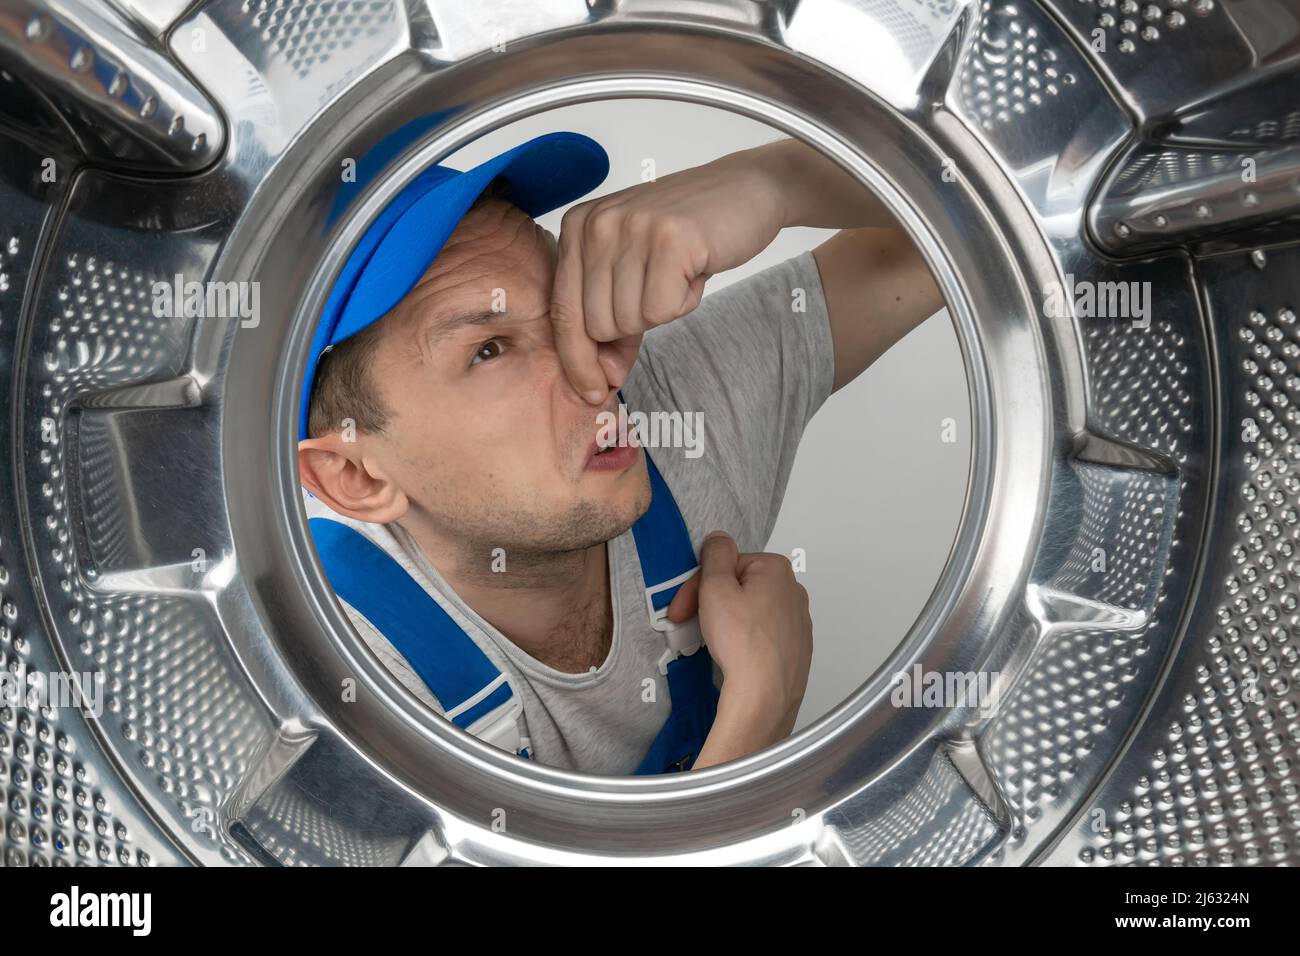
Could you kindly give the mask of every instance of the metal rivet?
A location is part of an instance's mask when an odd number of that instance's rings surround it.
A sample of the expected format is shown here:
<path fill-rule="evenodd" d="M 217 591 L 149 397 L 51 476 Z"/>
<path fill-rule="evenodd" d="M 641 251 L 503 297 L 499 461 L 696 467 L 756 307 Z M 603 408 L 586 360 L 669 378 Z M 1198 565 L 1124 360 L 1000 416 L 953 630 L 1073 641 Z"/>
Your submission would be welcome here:
<path fill-rule="evenodd" d="M 51 20 L 43 14 L 38 14 L 28 21 L 25 28 L 25 35 L 28 40 L 35 42 L 42 42 L 49 37 L 51 30 Z"/>

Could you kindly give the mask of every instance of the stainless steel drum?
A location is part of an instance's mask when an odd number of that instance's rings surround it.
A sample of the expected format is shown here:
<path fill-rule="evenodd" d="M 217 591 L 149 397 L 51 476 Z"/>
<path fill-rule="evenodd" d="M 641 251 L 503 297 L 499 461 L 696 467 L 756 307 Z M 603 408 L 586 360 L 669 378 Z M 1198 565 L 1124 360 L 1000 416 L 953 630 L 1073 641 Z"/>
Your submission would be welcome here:
<path fill-rule="evenodd" d="M 191 0 L 0 0 L 0 372 L 9 401 L 0 428 L 10 462 L 0 486 L 0 657 L 8 674 L 102 675 L 102 707 L 56 707 L 29 688 L 0 706 L 3 854 L 8 865 L 565 863 L 591 860 L 838 864 L 1297 864 L 1300 856 L 1300 6 L 1295 0 Z M 465 736 L 425 711 L 362 647 L 327 587 L 302 524 L 293 453 L 297 390 L 315 309 L 365 221 L 424 164 L 515 118 L 581 100 L 640 96 L 698 101 L 749 115 L 823 148 L 884 197 L 924 251 L 944 290 L 968 366 L 975 433 L 969 498 L 953 553 L 925 611 L 887 666 L 825 718 L 760 756 L 676 779 L 592 778 L 529 764 Z M 889 675 L 918 664 L 927 672 L 996 672 L 999 705 L 991 711 L 892 707 Z M 154 282 L 260 282 L 259 320 L 176 314 L 155 306 Z M 1151 296 L 1144 316 L 1106 310 L 1128 292 Z"/>

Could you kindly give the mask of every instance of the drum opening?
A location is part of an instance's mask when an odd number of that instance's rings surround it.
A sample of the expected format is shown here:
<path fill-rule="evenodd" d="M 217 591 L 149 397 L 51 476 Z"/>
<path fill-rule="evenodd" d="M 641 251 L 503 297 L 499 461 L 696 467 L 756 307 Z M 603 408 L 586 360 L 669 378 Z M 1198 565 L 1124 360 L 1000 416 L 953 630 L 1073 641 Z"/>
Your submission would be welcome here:
<path fill-rule="evenodd" d="M 762 547 L 742 548 L 780 554 L 789 559 L 796 581 L 807 590 L 815 643 L 806 688 L 794 723 L 783 739 L 807 729 L 872 680 L 890 679 L 908 707 L 914 695 L 919 707 L 924 690 L 912 669 L 883 673 L 933 595 L 951 555 L 970 491 L 972 413 L 961 344 L 954 325 L 942 305 L 926 318 L 909 320 L 893 315 L 893 322 L 910 322 L 864 371 L 830 395 L 817 391 L 815 370 L 802 384 L 819 406 L 792 450 L 785 450 L 768 485 L 780 504 L 761 516 L 747 515 L 748 525 L 720 529 L 743 540 L 769 533 Z M 607 557 L 614 565 L 610 587 L 627 592 L 611 598 L 606 629 L 609 641 L 584 646 L 592 661 L 553 651 L 533 641 L 529 646 L 541 656 L 526 653 L 521 646 L 503 647 L 504 633 L 449 582 L 453 577 L 474 582 L 469 589 L 480 595 L 489 593 L 483 584 L 495 574 L 508 581 L 513 566 L 535 568 L 530 549 L 517 547 L 505 533 L 497 546 L 481 540 L 482 576 L 464 575 L 464 567 L 449 567 L 444 556 L 429 556 L 430 542 L 446 540 L 432 530 L 455 522 L 447 520 L 474 510 L 481 489 L 492 487 L 489 475 L 501 475 L 501 460 L 488 453 L 478 465 L 484 472 L 476 483 L 462 459 L 483 434 L 497 437 L 492 421 L 505 415 L 506 409 L 487 403 L 481 419 L 475 418 L 483 405 L 482 392 L 444 423 L 446 435 L 428 424 L 434 415 L 402 408 L 402 389 L 387 392 L 387 400 L 375 403 L 383 413 L 391 406 L 399 413 L 383 423 L 391 429 L 380 441 L 354 457 L 349 468 L 365 462 L 370 451 L 379 452 L 372 464 L 393 452 L 396 462 L 417 460 L 392 439 L 392 421 L 422 422 L 422 441 L 457 448 L 462 461 L 448 475 L 404 494 L 420 515 L 415 535 L 397 519 L 391 522 L 361 521 L 359 515 L 391 516 L 392 501 L 384 503 L 387 511 L 330 507 L 345 503 L 335 495 L 341 483 L 304 496 L 308 519 L 350 519 L 339 523 L 365 535 L 426 591 L 431 587 L 444 597 L 440 608 L 462 633 L 469 633 L 485 661 L 524 704 L 524 711 L 542 707 L 541 733 L 528 729 L 528 720 L 516 721 L 524 728 L 518 740 L 505 741 L 511 719 L 498 720 L 495 729 L 485 731 L 480 719 L 475 736 L 511 750 L 523 751 L 531 744 L 535 761 L 546 763 L 536 751 L 537 740 L 554 741 L 561 724 L 547 725 L 553 717 L 542 697 L 559 707 L 564 695 L 515 688 L 532 674 L 562 685 L 568 680 L 574 699 L 581 698 L 584 683 L 594 687 L 619 675 L 625 681 L 636 668 L 625 660 L 633 652 L 646 656 L 645 643 L 656 636 L 652 630 L 636 627 L 629 610 L 635 595 L 626 588 L 629 575 L 642 570 L 635 562 L 636 548 L 607 545 Z M 565 212 L 571 207 L 644 184 L 661 182 L 682 170 L 702 169 L 724 156 L 734 156 L 788 138 L 786 133 L 754 117 L 708 105 L 669 99 L 626 98 L 577 103 L 535 114 L 489 131 L 438 159 L 438 165 L 468 172 L 525 142 L 563 130 L 599 141 L 609 155 L 609 175 L 588 193 L 536 217 L 539 257 L 547 235 L 552 244 L 559 237 Z M 746 296 L 782 294 L 780 307 L 792 320 L 807 319 L 809 292 L 822 322 L 830 320 L 821 262 L 831 262 L 841 270 L 847 253 L 825 245 L 838 229 L 795 226 L 784 228 L 755 256 L 708 279 L 700 314 L 710 313 L 709 297 L 733 285 L 730 298 Z M 669 487 L 687 498 L 679 507 L 690 521 L 708 509 L 700 479 L 691 477 L 692 460 L 707 460 L 709 433 L 708 408 L 650 409 L 639 422 L 627 421 L 627 426 L 650 456 L 676 455 L 676 464 L 659 467 L 671 471 Z M 386 613 L 381 607 L 368 617 L 349 602 L 345 608 L 363 651 L 379 661 L 388 674 L 425 708 L 440 707 L 426 677 L 434 662 L 413 660 L 400 641 L 390 640 L 369 617 Z M 490 310 L 492 293 L 498 293 L 505 313 L 512 298 L 524 299 L 523 311 L 535 319 L 542 314 L 546 270 L 519 284 L 507 271 L 478 282 Z M 501 176 L 493 176 L 482 207 L 476 204 L 465 216 L 479 216 L 479 231 L 464 235 L 452 232 L 449 246 L 483 241 L 492 234 L 490 218 L 483 211 L 495 209 L 498 217 L 509 214 L 496 202 L 511 202 L 510 183 Z M 622 713 L 635 714 L 643 705 L 650 718 L 646 725 L 662 723 L 665 688 L 657 685 L 652 671 L 626 688 L 637 702 Z M 364 363 L 345 355 L 345 375 L 333 377 L 333 395 L 358 395 L 358 386 L 375 384 L 357 376 Z M 366 421 L 375 422 L 375 408 L 362 404 L 357 415 L 339 415 L 339 435 L 355 443 L 359 428 L 365 448 Z M 528 423 L 527 413 L 516 415 L 510 425 L 529 434 L 523 446 L 539 448 L 547 443 L 531 441 L 536 432 L 555 426 L 550 410 Z M 429 507 L 432 487 L 454 487 L 466 499 L 458 504 Z M 583 774 L 582 761 L 596 758 L 568 751 L 552 766 Z M 399 354 L 381 346 L 382 336 L 370 333 L 364 349 L 370 360 Z M 452 710 L 452 718 L 483 707 L 483 699 L 501 690 L 499 684 Z M 310 481 L 340 481 L 340 472 L 318 462 L 309 466 Z M 438 290 L 454 298 L 457 285 L 449 271 L 430 286 L 430 302 Z M 325 350 L 318 367 L 329 375 L 337 370 L 325 367 L 349 349 L 341 344 Z M 544 520 L 508 501 L 497 505 L 521 521 Z M 398 316 L 409 324 L 418 312 L 395 306 L 382 321 Z M 491 268 L 489 255 L 477 261 L 471 256 L 462 259 L 469 270 Z M 732 434 L 745 434 L 745 427 L 728 432 L 721 422 L 723 443 L 714 454 L 725 454 Z M 817 281 L 817 289 L 791 288 L 792 276 Z M 630 527 L 612 528 L 611 543 L 621 536 L 635 542 Z M 810 335 L 802 347 L 833 341 L 833 330 L 827 328 L 822 341 Z M 879 310 L 864 302 L 861 318 L 868 323 Z M 653 411 L 681 412 L 677 418 L 653 420 Z M 671 324 L 647 333 L 652 343 L 672 328 Z M 875 268 L 886 282 L 888 271 L 864 259 L 864 268 Z M 351 582 L 358 601 L 364 601 L 364 587 Z M 587 615 L 581 626 L 596 620 L 595 631 L 601 630 L 597 615 Z M 499 354 L 485 333 L 484 343 L 494 358 Z M 616 437 L 624 419 L 610 419 Z M 615 605 L 621 609 L 617 624 L 613 623 Z M 740 475 L 747 469 L 733 467 L 729 473 Z M 530 374 L 530 366 L 520 365 L 520 374 Z M 407 479 L 415 477 L 418 469 L 404 472 Z M 516 225 L 524 221 L 515 206 Z M 422 278 L 438 272 L 436 263 Z M 418 174 L 434 164 L 425 160 Z M 335 444 L 332 454 L 347 451 Z M 862 196 L 872 194 L 859 183 Z M 523 552 L 517 566 L 511 559 Z M 591 772 L 619 775 L 608 770 Z"/>

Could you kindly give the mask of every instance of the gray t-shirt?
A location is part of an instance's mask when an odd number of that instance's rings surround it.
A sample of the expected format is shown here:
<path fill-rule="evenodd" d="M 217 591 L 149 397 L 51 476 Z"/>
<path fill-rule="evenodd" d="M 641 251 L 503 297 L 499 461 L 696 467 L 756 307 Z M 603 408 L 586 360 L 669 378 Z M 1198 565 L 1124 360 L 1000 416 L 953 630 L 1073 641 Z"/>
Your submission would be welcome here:
<path fill-rule="evenodd" d="M 727 530 L 742 552 L 763 550 L 772 531 L 804 427 L 832 391 L 833 351 L 826 304 L 814 256 L 807 251 L 706 296 L 694 313 L 645 334 L 638 359 L 622 389 L 630 412 L 676 411 L 702 414 L 702 455 L 683 447 L 647 447 L 674 496 L 697 551 L 710 530 Z M 614 631 L 608 658 L 589 673 L 566 673 L 546 666 L 516 646 L 460 599 L 399 524 L 368 524 L 339 516 L 304 491 L 307 517 L 327 516 L 356 528 L 391 554 L 472 638 L 520 695 L 534 759 L 543 764 L 594 774 L 627 775 L 637 769 L 670 712 L 670 693 L 657 664 L 666 647 L 664 635 L 650 627 L 642 578 L 631 529 L 610 540 L 607 546 Z M 355 608 L 341 602 L 360 635 L 397 678 L 423 702 L 441 714 L 444 708 L 396 650 Z M 722 676 L 714 662 L 715 684 Z"/>

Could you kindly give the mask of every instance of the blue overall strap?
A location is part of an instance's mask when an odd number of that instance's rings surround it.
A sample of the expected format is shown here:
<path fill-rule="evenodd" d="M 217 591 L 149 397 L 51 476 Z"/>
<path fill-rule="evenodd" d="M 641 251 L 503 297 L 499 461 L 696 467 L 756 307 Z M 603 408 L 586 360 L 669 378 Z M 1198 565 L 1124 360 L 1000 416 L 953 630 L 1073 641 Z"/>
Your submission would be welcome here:
<path fill-rule="evenodd" d="M 641 568 L 651 626 L 666 635 L 667 648 L 659 663 L 661 673 L 667 673 L 668 664 L 679 656 L 692 654 L 702 646 L 696 618 L 678 626 L 667 619 L 667 608 L 683 583 L 700 570 L 687 528 L 672 494 L 649 453 L 644 451 L 652 495 L 648 511 L 632 525 L 632 529 Z M 621 390 L 618 397 L 623 401 Z"/>
<path fill-rule="evenodd" d="M 445 708 L 445 717 L 466 731 L 476 721 L 512 704 L 514 693 L 503 675 L 476 644 L 393 557 L 355 529 L 341 522 L 319 517 L 309 519 L 310 530 L 325 570 L 336 594 L 368 619 L 401 654 Z M 526 741 L 521 740 L 519 755 L 528 756 Z"/>
<path fill-rule="evenodd" d="M 641 568 L 651 626 L 665 634 L 667 649 L 659 662 L 660 670 L 666 674 L 671 706 L 670 713 L 634 775 L 647 775 L 690 770 L 713 726 L 720 694 L 713 680 L 713 661 L 701 639 L 697 617 L 677 625 L 667 619 L 667 608 L 683 583 L 700 570 L 686 525 L 674 498 L 648 451 L 645 454 L 652 494 L 648 510 L 632 527 Z"/>
<path fill-rule="evenodd" d="M 682 584 L 698 570 L 698 562 L 685 525 L 671 492 L 647 451 L 645 455 L 653 497 L 646 512 L 632 527 L 647 593 L 648 610 L 654 623 L 666 618 L 668 607 Z"/>
<path fill-rule="evenodd" d="M 671 704 L 671 712 L 639 767 L 634 771 L 634 775 L 650 775 L 691 770 L 710 732 L 716 715 L 720 693 L 713 680 L 713 663 L 707 648 L 702 647 L 693 654 L 676 659 L 668 665 L 667 674 Z"/>

